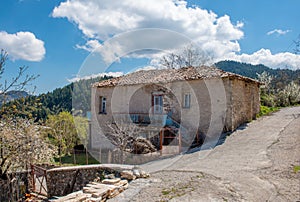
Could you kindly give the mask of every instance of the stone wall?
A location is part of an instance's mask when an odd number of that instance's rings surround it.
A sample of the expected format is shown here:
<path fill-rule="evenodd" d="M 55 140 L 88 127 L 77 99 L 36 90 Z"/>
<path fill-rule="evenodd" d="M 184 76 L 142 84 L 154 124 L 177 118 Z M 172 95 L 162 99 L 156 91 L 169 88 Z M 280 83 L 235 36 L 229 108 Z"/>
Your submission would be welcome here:
<path fill-rule="evenodd" d="M 77 166 L 68 167 L 54 168 L 47 171 L 47 181 L 48 197 L 59 196 L 63 196 L 73 192 L 81 190 L 85 185 L 94 180 L 98 178 L 102 178 L 105 174 L 114 173 L 117 177 L 121 171 L 126 170 L 130 170 L 134 167 L 129 165 L 105 164 L 101 164 L 97 165 Z"/>
<path fill-rule="evenodd" d="M 259 89 L 259 85 L 257 83 L 244 81 L 236 79 L 231 81 L 232 89 L 232 129 L 236 128 L 243 123 L 245 123 L 255 119 L 257 113 L 259 113 L 260 105 Z"/>
<path fill-rule="evenodd" d="M 152 113 L 152 103 L 151 99 L 154 92 L 160 92 L 164 97 L 164 115 L 171 111 L 172 117 L 175 120 L 184 128 L 184 133 L 187 138 L 183 138 L 187 146 L 192 143 L 197 134 L 205 135 L 207 140 L 217 140 L 221 133 L 234 130 L 240 125 L 253 119 L 259 111 L 260 102 L 259 95 L 259 84 L 253 81 L 236 77 L 226 77 L 224 78 L 212 78 L 195 80 L 181 81 L 176 81 L 164 84 L 163 86 L 153 84 L 141 85 L 143 84 L 102 88 L 92 88 L 92 103 L 92 144 L 94 149 L 106 148 L 110 145 L 110 150 L 114 148 L 104 135 L 101 134 L 106 127 L 106 123 L 113 122 L 113 114 L 124 113 L 122 114 L 137 113 Z M 108 98 L 107 103 L 107 114 L 100 114 L 97 112 L 99 104 L 99 96 L 104 96 Z M 190 93 L 190 107 L 183 107 L 184 95 Z"/>

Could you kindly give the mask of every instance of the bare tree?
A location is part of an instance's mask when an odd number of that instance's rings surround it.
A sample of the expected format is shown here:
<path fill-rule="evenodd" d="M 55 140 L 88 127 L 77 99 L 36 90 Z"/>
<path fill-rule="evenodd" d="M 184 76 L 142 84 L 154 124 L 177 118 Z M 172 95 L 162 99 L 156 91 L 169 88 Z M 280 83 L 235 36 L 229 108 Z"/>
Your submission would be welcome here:
<path fill-rule="evenodd" d="M 52 158 L 51 151 L 51 147 L 46 142 L 46 138 L 42 138 L 39 126 L 26 119 L 20 119 L 14 115 L 9 116 L 5 116 L 0 119 L 0 177 L 3 178 L 5 177 L 7 172 L 20 169 L 25 169 L 28 164 L 31 163 L 41 162 L 50 160 Z M 4 104 L 6 99 L 5 97 L 7 92 L 11 90 L 25 90 L 25 87 L 29 85 L 38 76 L 32 75 L 27 75 L 25 74 L 29 67 L 25 66 L 20 67 L 15 77 L 11 78 L 11 80 L 4 79 L 5 68 L 5 64 L 8 58 L 7 52 L 1 49 L 0 58 L 0 95 Z"/>
<path fill-rule="evenodd" d="M 106 134 L 106 136 L 111 142 L 114 145 L 120 150 L 121 154 L 121 161 L 123 164 L 124 158 L 124 152 L 127 152 L 135 154 L 143 154 L 152 152 L 156 151 L 156 149 L 150 141 L 146 139 L 141 137 L 141 129 L 137 126 L 134 124 L 127 124 L 121 123 L 123 124 L 107 124 L 107 125 L 109 129 Z"/>
<path fill-rule="evenodd" d="M 300 54 L 300 35 L 299 33 L 298 39 L 297 39 L 293 41 L 295 45 L 295 46 L 294 50 L 295 54 Z"/>
<path fill-rule="evenodd" d="M 211 65 L 213 61 L 213 57 L 212 54 L 210 54 L 190 44 L 183 49 L 165 55 L 161 58 L 160 63 L 163 66 L 167 68 L 178 68 L 194 66 L 195 67 L 206 65 Z"/>
<path fill-rule="evenodd" d="M 136 138 L 137 139 L 140 135 L 141 130 L 136 126 L 133 124 L 126 124 L 122 123 L 124 124 L 117 124 L 119 125 L 113 124 L 107 124 L 109 131 L 107 131 L 106 135 L 109 140 L 122 151 L 130 151 L 130 146 Z"/>
<path fill-rule="evenodd" d="M 7 52 L 2 49 L 0 55 L 0 96 L 2 95 L 6 96 L 4 95 L 9 91 L 13 89 L 16 90 L 24 90 L 26 86 L 28 86 L 30 83 L 31 82 L 36 79 L 39 75 L 31 75 L 25 74 L 28 69 L 28 66 L 23 66 L 19 67 L 18 72 L 17 72 L 15 77 L 11 78 L 11 80 L 3 79 L 3 77 L 5 70 L 5 64 L 7 60 L 8 56 Z M 4 101 L 5 103 L 5 98 Z"/>

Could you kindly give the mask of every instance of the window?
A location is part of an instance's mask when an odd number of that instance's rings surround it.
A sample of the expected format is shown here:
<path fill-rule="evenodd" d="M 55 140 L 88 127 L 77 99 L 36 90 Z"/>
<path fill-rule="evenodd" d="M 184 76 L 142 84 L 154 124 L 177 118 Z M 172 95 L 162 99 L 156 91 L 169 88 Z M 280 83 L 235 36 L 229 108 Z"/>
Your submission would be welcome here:
<path fill-rule="evenodd" d="M 99 113 L 102 114 L 106 114 L 106 98 L 101 96 L 100 98 L 100 102 Z"/>
<path fill-rule="evenodd" d="M 190 108 L 191 100 L 191 94 L 184 94 L 183 107 L 184 108 Z"/>
<path fill-rule="evenodd" d="M 163 111 L 163 96 L 161 95 L 154 95 L 153 98 L 154 107 L 153 105 L 154 113 L 156 114 L 161 114 Z"/>

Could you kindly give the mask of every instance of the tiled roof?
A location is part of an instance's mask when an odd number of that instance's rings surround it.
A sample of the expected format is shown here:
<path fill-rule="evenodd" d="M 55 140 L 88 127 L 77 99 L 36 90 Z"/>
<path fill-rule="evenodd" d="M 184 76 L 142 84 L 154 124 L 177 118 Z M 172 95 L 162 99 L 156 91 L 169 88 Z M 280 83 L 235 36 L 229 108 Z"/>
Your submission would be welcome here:
<path fill-rule="evenodd" d="M 122 85 L 150 84 L 153 83 L 168 83 L 176 81 L 196 80 L 200 79 L 217 78 L 233 77 L 238 79 L 245 80 L 252 82 L 258 82 L 250 78 L 235 74 L 224 71 L 214 67 L 209 67 L 203 66 L 201 67 L 188 67 L 177 69 L 171 69 L 149 70 L 143 70 L 135 72 L 119 77 L 114 78 L 107 80 L 101 81 L 94 84 L 93 83 L 93 87 L 104 87 Z"/>

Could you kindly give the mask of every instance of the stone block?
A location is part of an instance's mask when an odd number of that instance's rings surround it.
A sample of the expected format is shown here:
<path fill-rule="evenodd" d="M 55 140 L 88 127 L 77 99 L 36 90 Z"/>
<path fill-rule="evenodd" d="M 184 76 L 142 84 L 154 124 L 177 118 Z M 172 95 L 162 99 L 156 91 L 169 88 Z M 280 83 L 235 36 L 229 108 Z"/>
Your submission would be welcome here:
<path fill-rule="evenodd" d="M 103 185 L 104 184 L 108 184 L 113 185 L 120 182 L 122 180 L 120 178 L 117 178 L 113 179 L 106 179 L 102 180 Z"/>
<path fill-rule="evenodd" d="M 124 178 L 128 180 L 132 180 L 136 179 L 136 177 L 131 170 L 125 170 L 121 172 L 121 178 Z"/>

